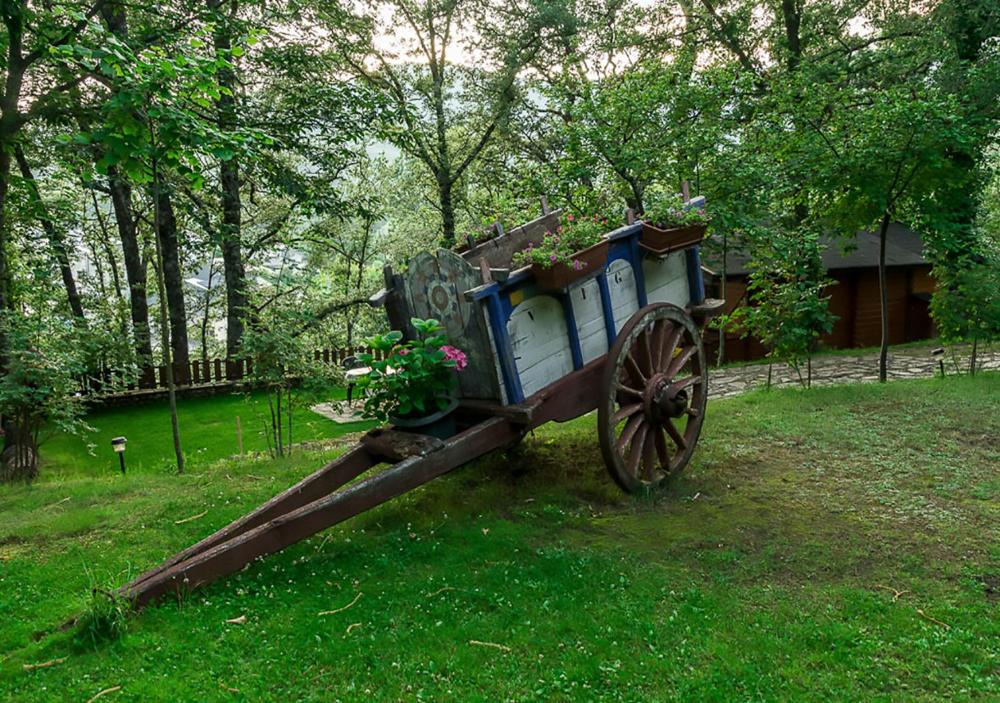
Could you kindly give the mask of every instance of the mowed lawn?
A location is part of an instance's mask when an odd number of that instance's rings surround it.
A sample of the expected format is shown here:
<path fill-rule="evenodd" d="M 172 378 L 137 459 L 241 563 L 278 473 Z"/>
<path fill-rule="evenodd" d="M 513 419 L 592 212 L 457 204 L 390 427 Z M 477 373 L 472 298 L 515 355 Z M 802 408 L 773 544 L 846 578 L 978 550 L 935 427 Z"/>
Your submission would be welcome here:
<path fill-rule="evenodd" d="M 711 402 L 699 451 L 687 473 L 656 499 L 626 498 L 615 489 L 600 461 L 593 416 L 543 428 L 508 454 L 489 457 L 388 505 L 253 565 L 237 576 L 138 614 L 117 639 L 95 640 L 87 630 L 57 631 L 60 623 L 87 608 L 90 584 L 111 587 L 244 512 L 342 450 L 335 443 L 281 460 L 229 460 L 199 464 L 182 478 L 163 471 L 43 477 L 35 486 L 0 489 L 0 697 L 20 701 L 85 701 L 107 688 L 103 703 L 122 701 L 893 701 L 998 700 L 1000 684 L 1000 374 L 977 377 L 763 393 Z"/>
<path fill-rule="evenodd" d="M 43 438 L 41 454 L 43 460 L 42 473 L 46 479 L 102 476 L 120 472 L 118 459 L 111 447 L 111 439 L 120 436 L 127 437 L 126 459 L 128 471 L 144 473 L 168 473 L 176 469 L 171 420 L 166 399 L 137 406 L 93 410 L 86 419 L 92 429 L 81 436 L 57 434 Z M 238 454 L 237 417 L 241 426 L 244 452 L 260 452 L 268 449 L 266 429 L 270 427 L 271 417 L 266 393 L 254 390 L 251 394 L 230 391 L 213 396 L 178 399 L 178 415 L 183 449 L 188 464 L 193 468 Z M 306 442 L 330 438 L 366 427 L 362 424 L 339 425 L 309 410 L 310 404 L 344 399 L 344 390 L 337 388 L 299 393 L 293 400 L 292 421 L 293 442 Z"/>

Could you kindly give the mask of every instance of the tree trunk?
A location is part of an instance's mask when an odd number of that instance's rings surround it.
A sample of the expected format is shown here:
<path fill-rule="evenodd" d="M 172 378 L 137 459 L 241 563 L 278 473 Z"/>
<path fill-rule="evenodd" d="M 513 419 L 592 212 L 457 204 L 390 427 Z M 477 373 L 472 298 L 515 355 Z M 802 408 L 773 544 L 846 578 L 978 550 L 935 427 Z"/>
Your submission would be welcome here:
<path fill-rule="evenodd" d="M 447 176 L 439 177 L 439 202 L 441 210 L 443 233 L 443 245 L 447 248 L 452 247 L 456 241 L 455 220 L 455 214 L 453 200 L 453 184 Z"/>
<path fill-rule="evenodd" d="M 60 232 L 50 217 L 43 201 L 36 181 L 28 163 L 23 150 L 20 145 L 15 145 L 15 156 L 22 176 L 26 183 L 29 195 L 36 210 L 36 215 L 49 242 L 55 260 L 60 270 L 61 277 L 65 288 L 70 309 L 75 318 L 83 320 L 85 316 L 80 296 L 71 266 L 64 233 Z"/>
<path fill-rule="evenodd" d="M 155 387 L 155 377 L 153 372 L 151 338 L 147 297 L 147 274 L 146 265 L 142 257 L 136 220 L 132 204 L 132 186 L 114 165 L 108 168 L 108 178 L 115 218 L 122 245 L 126 277 L 129 287 L 129 298 L 135 351 L 140 371 L 140 387 Z M 123 4 L 114 0 L 106 0 L 101 8 L 100 13 L 110 32 L 119 40 L 127 41 L 129 32 L 126 12 Z"/>
<path fill-rule="evenodd" d="M 188 374 L 184 370 L 189 368 L 189 348 L 182 273 L 180 261 L 176 219 L 169 191 L 161 185 L 158 190 L 158 241 L 160 261 L 162 262 L 163 282 L 166 289 L 166 301 L 169 313 L 171 348 L 174 366 L 180 371 L 175 380 L 182 384 L 189 382 Z"/>
<path fill-rule="evenodd" d="M 118 266 L 115 258 L 110 236 L 103 214 L 101 211 L 95 192 L 91 189 L 91 194 L 92 202 L 97 219 L 101 234 L 101 243 L 104 253 L 107 258 L 116 294 L 119 301 L 124 301 L 124 295 L 122 290 Z"/>
<path fill-rule="evenodd" d="M 109 175 L 109 185 L 116 223 L 121 241 L 127 282 L 129 286 L 129 299 L 135 351 L 140 369 L 140 386 L 149 387 L 156 382 L 152 375 L 152 353 L 149 314 L 147 299 L 147 275 L 146 264 L 143 260 L 132 203 L 132 192 L 131 185 L 121 177 L 115 167 L 110 167 L 108 171 Z"/>
<path fill-rule="evenodd" d="M 0 142 L 0 314 L 12 308 L 12 302 L 10 298 L 11 290 L 10 271 L 7 259 L 8 241 L 6 204 L 9 188 L 11 169 L 10 141 L 5 139 Z M 0 368 L 6 367 L 7 350 L 5 337 L 0 326 Z"/>
<path fill-rule="evenodd" d="M 153 176 L 154 230 L 157 240 L 156 245 L 157 275 L 159 307 L 161 349 L 164 363 L 168 392 L 168 402 L 170 411 L 174 451 L 178 475 L 184 473 L 184 457 L 182 449 L 176 401 L 176 394 L 171 351 L 169 318 L 167 306 L 167 294 L 164 276 L 163 244 L 160 240 L 160 233 L 163 229 L 160 208 L 161 203 L 159 177 L 155 159 L 152 166 Z"/>
<path fill-rule="evenodd" d="M 200 329 L 201 351 L 201 357 L 204 363 L 208 361 L 208 329 L 210 321 L 210 317 L 214 278 L 215 272 L 215 253 L 213 249 L 210 260 L 207 285 L 207 289 L 205 293 L 205 305 Z"/>
<path fill-rule="evenodd" d="M 248 311 L 248 297 L 246 291 L 246 277 L 241 242 L 242 232 L 239 163 L 235 157 L 220 163 L 220 182 L 223 212 L 220 243 L 223 262 L 223 271 L 226 287 L 227 341 L 227 377 L 231 376 L 232 360 L 238 356 L 245 327 L 244 319 Z M 230 67 L 217 70 L 216 79 L 223 91 L 216 103 L 219 129 L 224 132 L 232 131 L 237 126 L 235 95 L 238 88 L 235 73 Z M 226 17 L 218 16 L 213 37 L 215 50 L 220 57 L 231 50 L 231 38 Z M 222 0 L 207 0 L 209 10 L 216 12 L 222 7 Z"/>
<path fill-rule="evenodd" d="M 880 240 L 878 271 L 880 294 L 881 328 L 881 342 L 879 360 L 879 381 L 883 383 L 887 381 L 887 372 L 889 337 L 888 296 L 886 268 L 886 249 L 887 233 L 890 223 L 890 214 L 887 210 L 883 216 L 880 226 L 879 234 Z"/>
<path fill-rule="evenodd" d="M 728 228 L 723 231 L 722 247 L 720 296 L 724 303 L 727 302 L 727 282 Z M 719 337 L 719 347 L 717 351 L 717 366 L 722 367 L 726 359 L 726 331 L 724 325 L 719 325 L 718 329 Z"/>

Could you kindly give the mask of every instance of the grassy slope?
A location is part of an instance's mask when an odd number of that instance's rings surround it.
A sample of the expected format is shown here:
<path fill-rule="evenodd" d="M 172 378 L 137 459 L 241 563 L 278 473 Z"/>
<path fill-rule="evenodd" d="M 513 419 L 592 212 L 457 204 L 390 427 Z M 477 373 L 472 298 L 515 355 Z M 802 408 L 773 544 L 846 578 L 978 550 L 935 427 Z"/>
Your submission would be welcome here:
<path fill-rule="evenodd" d="M 696 460 L 686 475 L 658 500 L 635 500 L 617 494 L 599 462 L 592 417 L 543 429 L 508 457 L 492 457 L 322 536 L 315 537 L 179 603 L 168 603 L 142 613 L 121 639 L 96 646 L 71 632 L 31 638 L 84 606 L 89 570 L 102 583 L 114 583 L 238 515 L 326 458 L 330 450 L 276 462 L 223 462 L 184 477 L 155 475 L 49 481 L 0 493 L 0 681 L 0 696 L 27 701 L 85 700 L 106 687 L 123 687 L 101 700 L 357 700 L 368 691 L 377 700 L 994 700 L 1000 685 L 1000 471 L 1000 376 L 763 393 L 713 403 Z M 26 673 L 21 665 L 63 657 L 65 663 Z M 206 517 L 178 526 L 173 521 L 205 510 Z M 361 593 L 352 607 L 327 617 L 318 613 L 348 605 Z M 244 626 L 225 621 L 246 614 Z"/>
<path fill-rule="evenodd" d="M 169 471 L 175 466 L 169 410 L 165 402 L 134 407 L 98 410 L 88 415 L 88 423 L 96 430 L 83 436 L 55 435 L 43 443 L 40 454 L 45 462 L 41 472 L 49 479 L 100 475 L 119 471 L 118 461 L 110 446 L 111 438 L 122 435 L 128 438 L 126 455 L 128 470 L 143 473 Z M 245 452 L 267 451 L 265 429 L 271 418 L 265 393 L 256 390 L 250 397 L 241 393 L 229 393 L 208 397 L 179 399 L 178 414 L 183 446 L 188 462 L 193 465 L 204 464 L 237 454 L 236 418 L 240 416 Z M 293 441 L 308 441 L 332 437 L 349 430 L 357 430 L 359 426 L 340 426 L 308 410 L 308 404 L 345 396 L 341 389 L 332 389 L 320 395 L 304 393 L 293 410 Z"/>

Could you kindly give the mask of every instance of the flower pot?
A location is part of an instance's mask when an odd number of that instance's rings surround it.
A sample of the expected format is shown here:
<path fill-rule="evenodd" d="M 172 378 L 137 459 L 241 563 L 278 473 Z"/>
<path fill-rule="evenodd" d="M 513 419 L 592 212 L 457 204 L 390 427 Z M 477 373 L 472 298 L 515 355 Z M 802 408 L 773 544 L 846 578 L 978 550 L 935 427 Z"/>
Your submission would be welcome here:
<path fill-rule="evenodd" d="M 707 228 L 707 224 L 696 224 L 664 229 L 643 221 L 640 243 L 643 247 L 655 254 L 660 255 L 699 243 L 704 239 Z"/>
<path fill-rule="evenodd" d="M 458 405 L 458 399 L 452 399 L 449 405 L 444 409 L 428 415 L 416 417 L 402 417 L 390 416 L 390 420 L 394 427 L 399 430 L 432 436 L 441 439 L 447 439 L 456 434 L 457 430 L 455 419 L 453 414 Z"/>
<path fill-rule="evenodd" d="M 574 254 L 571 259 L 582 262 L 582 267 L 578 269 L 574 268 L 571 264 L 557 263 L 544 268 L 537 264 L 531 265 L 531 271 L 535 278 L 538 288 L 543 290 L 556 291 L 564 290 L 575 281 L 595 275 L 604 270 L 606 266 L 609 246 L 608 239 Z"/>

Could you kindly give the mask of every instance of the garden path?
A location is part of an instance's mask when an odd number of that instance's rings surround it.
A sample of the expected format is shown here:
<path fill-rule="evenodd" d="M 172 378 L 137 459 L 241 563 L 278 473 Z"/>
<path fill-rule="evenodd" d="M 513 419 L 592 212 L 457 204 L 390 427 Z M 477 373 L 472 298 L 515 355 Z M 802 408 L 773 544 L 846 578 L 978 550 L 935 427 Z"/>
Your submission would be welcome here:
<path fill-rule="evenodd" d="M 889 380 L 927 378 L 941 373 L 941 361 L 947 376 L 967 372 L 970 348 L 965 346 L 954 351 L 948 350 L 938 356 L 931 354 L 935 347 L 916 347 L 910 348 L 890 349 L 888 369 Z M 815 357 L 812 362 L 812 384 L 819 385 L 874 382 L 878 380 L 878 351 L 856 354 L 834 354 Z M 769 366 L 765 363 L 739 365 L 710 370 L 709 397 L 732 396 L 766 384 Z M 787 364 L 780 363 L 773 366 L 772 385 L 779 386 L 797 385 L 801 383 L 798 373 Z M 979 370 L 1000 370 L 1000 349 L 984 349 L 978 353 Z M 801 372 L 804 380 L 806 371 L 803 365 Z"/>

